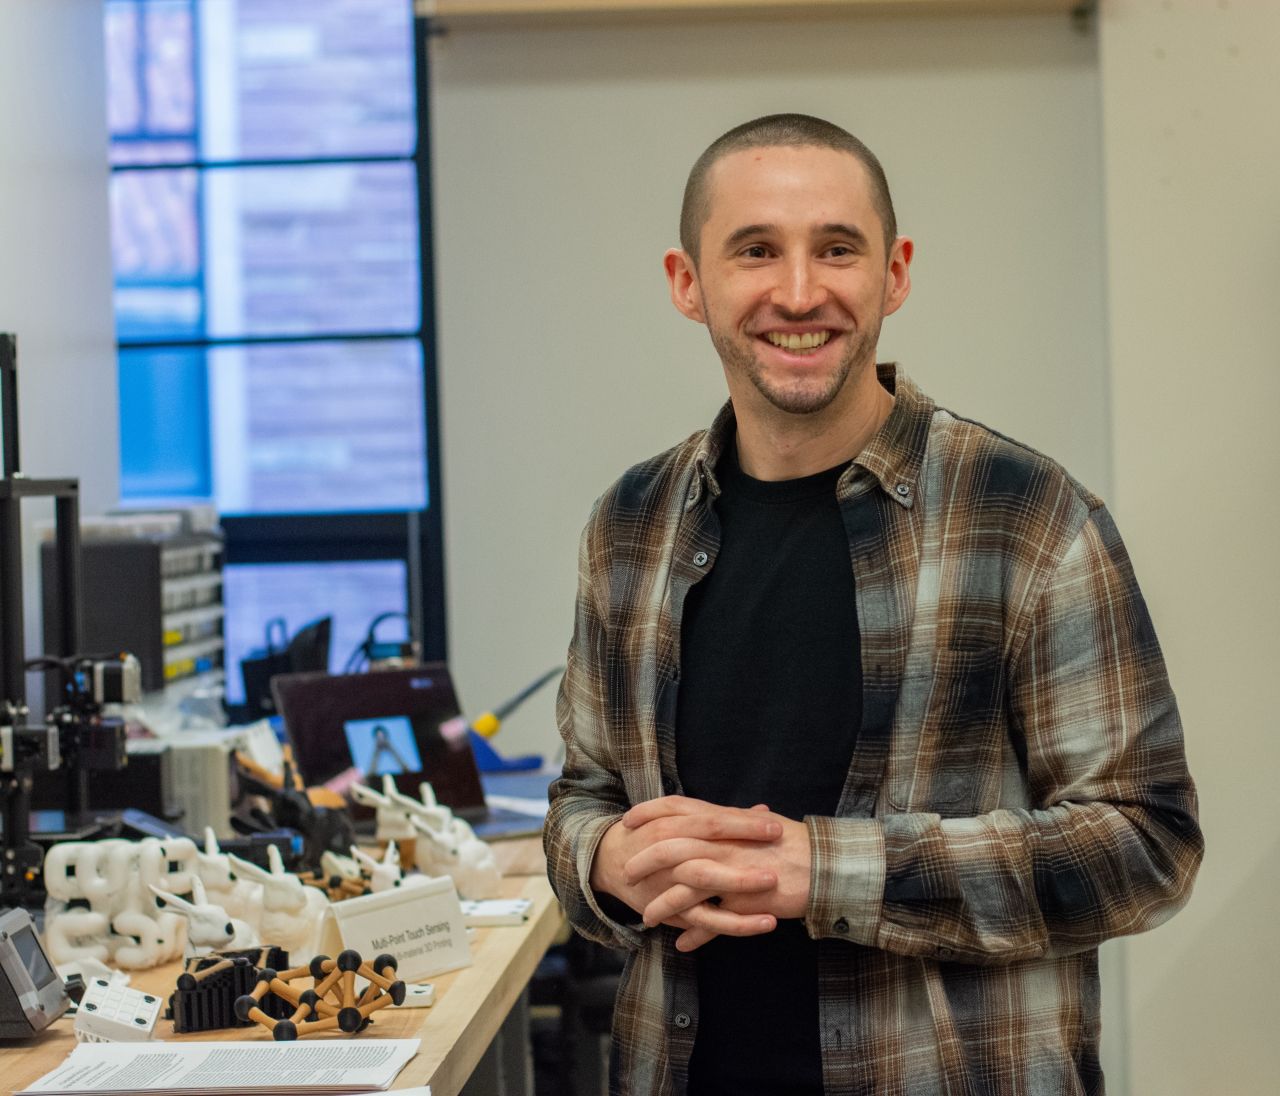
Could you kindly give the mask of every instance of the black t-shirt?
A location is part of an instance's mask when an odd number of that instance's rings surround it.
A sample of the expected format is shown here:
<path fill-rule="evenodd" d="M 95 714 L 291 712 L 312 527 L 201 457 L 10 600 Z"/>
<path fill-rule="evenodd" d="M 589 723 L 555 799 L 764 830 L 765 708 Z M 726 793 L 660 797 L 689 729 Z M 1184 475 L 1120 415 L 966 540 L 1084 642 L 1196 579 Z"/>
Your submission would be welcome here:
<path fill-rule="evenodd" d="M 746 476 L 731 449 L 716 468 L 723 492 L 715 505 L 721 528 L 721 547 L 712 571 L 688 593 L 684 609 L 676 732 L 677 765 L 684 794 L 726 805 L 748 807 L 760 802 L 796 821 L 809 814 L 834 815 L 849 767 L 862 713 L 860 644 L 848 541 L 836 500 L 835 484 L 844 466 L 796 480 L 765 482 Z M 690 1068 L 691 1094 L 822 1093 L 818 1015 L 817 943 L 809 938 L 801 920 L 786 920 L 771 934 L 746 938 L 718 937 L 696 951 L 700 1021 Z"/>

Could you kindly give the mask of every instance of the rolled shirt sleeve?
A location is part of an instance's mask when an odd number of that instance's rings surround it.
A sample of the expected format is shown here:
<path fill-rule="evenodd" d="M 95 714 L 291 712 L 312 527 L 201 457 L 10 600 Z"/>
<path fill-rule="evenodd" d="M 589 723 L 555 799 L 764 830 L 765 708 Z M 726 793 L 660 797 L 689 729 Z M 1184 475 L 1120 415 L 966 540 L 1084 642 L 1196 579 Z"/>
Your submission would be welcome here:
<path fill-rule="evenodd" d="M 1007 732 L 1015 741 L 1030 808 L 999 808 L 970 818 L 948 818 L 921 810 L 865 819 L 808 818 L 812 857 L 808 929 L 813 936 L 841 937 L 903 955 L 980 962 L 1004 962 L 1093 948 L 1110 937 L 1147 930 L 1171 916 L 1187 900 L 1203 851 L 1195 791 L 1185 763 L 1180 722 L 1153 628 L 1122 543 L 1105 507 L 1094 508 L 1049 573 L 1031 609 L 1007 675 Z"/>

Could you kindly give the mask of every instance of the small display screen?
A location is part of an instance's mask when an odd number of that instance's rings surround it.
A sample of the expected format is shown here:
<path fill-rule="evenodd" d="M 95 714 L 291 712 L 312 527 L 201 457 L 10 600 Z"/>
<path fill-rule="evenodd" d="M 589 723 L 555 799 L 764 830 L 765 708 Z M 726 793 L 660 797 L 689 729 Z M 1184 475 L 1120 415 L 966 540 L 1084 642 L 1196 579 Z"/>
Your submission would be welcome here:
<path fill-rule="evenodd" d="M 309 784 L 323 783 L 355 767 L 380 784 L 384 775 L 391 776 L 401 791 L 414 796 L 423 780 L 430 782 L 439 801 L 464 817 L 478 817 L 486 810 L 483 789 L 447 667 L 440 662 L 410 668 L 333 676 L 320 673 L 281 674 L 272 678 L 272 691 L 285 722 L 299 772 Z"/>
<path fill-rule="evenodd" d="M 56 979 L 56 975 L 45 956 L 33 929 L 29 926 L 21 929 L 11 936 L 18 955 L 35 988 L 39 989 Z"/>
<path fill-rule="evenodd" d="M 344 729 L 353 765 L 367 776 L 378 776 L 386 774 L 420 773 L 423 767 L 411 721 L 403 716 L 350 720 L 344 722 Z"/>

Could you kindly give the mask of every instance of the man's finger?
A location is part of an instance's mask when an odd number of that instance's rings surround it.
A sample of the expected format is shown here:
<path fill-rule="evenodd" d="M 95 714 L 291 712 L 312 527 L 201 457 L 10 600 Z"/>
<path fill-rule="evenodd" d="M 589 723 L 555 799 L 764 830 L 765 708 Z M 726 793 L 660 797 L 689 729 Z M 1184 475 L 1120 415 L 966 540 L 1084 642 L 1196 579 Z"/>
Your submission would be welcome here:
<path fill-rule="evenodd" d="M 724 935 L 740 937 L 760 935 L 773 931 L 777 924 L 776 918 L 767 914 L 737 914 L 705 902 L 682 912 L 679 916 L 680 922 L 688 926 L 685 933 L 703 931 L 707 934 L 704 940 L 695 935 L 692 939 L 697 941 L 695 947 L 716 935 Z"/>
<path fill-rule="evenodd" d="M 734 894 L 767 891 L 776 885 L 776 877 L 768 873 L 748 873 L 730 881 L 733 886 L 715 886 L 709 887 L 680 882 L 669 888 L 648 903 L 642 912 L 645 924 L 650 927 L 663 923 L 670 923 L 675 916 L 704 901 L 719 906 L 718 894 Z"/>
<path fill-rule="evenodd" d="M 677 950 L 684 952 L 693 951 L 718 935 L 703 928 L 691 928 L 686 930 L 678 937 L 675 943 Z"/>
<path fill-rule="evenodd" d="M 707 824 L 704 819 L 716 819 L 720 825 L 744 824 L 752 835 L 742 839 L 770 840 L 781 831 L 772 829 L 778 823 L 759 817 L 761 809 L 768 810 L 764 805 L 757 805 L 748 810 L 721 806 L 683 796 L 666 796 L 640 803 L 628 810 L 621 818 L 625 827 L 635 829 L 661 818 L 680 817 L 690 825 Z M 738 836 L 736 827 L 731 836 Z M 757 831 L 756 827 L 766 827 Z"/>
<path fill-rule="evenodd" d="M 652 841 L 686 837 L 707 840 L 773 841 L 781 836 L 782 826 L 775 818 L 757 811 L 735 813 L 730 812 L 661 817 L 632 832 Z"/>
<path fill-rule="evenodd" d="M 623 817 L 623 827 L 649 843 L 677 838 L 694 838 L 706 840 L 732 840 L 770 842 L 781 836 L 782 826 L 778 819 L 768 813 L 753 809 L 749 811 L 730 810 L 682 815 L 662 815 L 639 826 L 633 826 Z"/>
<path fill-rule="evenodd" d="M 623 816 L 623 823 L 630 828 L 636 828 L 656 818 L 671 815 L 692 814 L 713 808 L 714 805 L 688 797 L 672 795 L 659 797 L 634 805 Z"/>
<path fill-rule="evenodd" d="M 679 881 L 711 890 L 758 890 L 775 884 L 759 882 L 762 873 L 767 872 L 776 876 L 767 844 L 706 840 L 690 838 L 675 838 L 660 841 L 641 849 L 623 863 L 623 878 L 628 885 L 634 885 L 656 872 L 666 870 L 680 871 Z M 695 862 L 697 867 L 690 869 L 685 866 Z"/>
<path fill-rule="evenodd" d="M 657 842 L 643 849 L 627 860 L 623 866 L 624 880 L 629 885 L 633 885 L 657 871 L 673 868 L 690 860 L 701 860 L 714 858 L 717 843 L 693 838 L 674 838 Z"/>
<path fill-rule="evenodd" d="M 731 867 L 712 860 L 690 860 L 676 866 L 670 874 L 675 882 L 713 893 L 747 893 L 767 890 L 776 886 L 778 882 L 777 874 L 767 869 L 743 869 Z"/>
<path fill-rule="evenodd" d="M 663 892 L 660 896 L 649 903 L 642 912 L 643 920 L 646 926 L 651 928 L 663 923 L 672 923 L 679 917 L 682 925 L 687 924 L 682 916 L 690 908 L 713 897 L 713 892 L 699 890 L 679 883 Z"/>
<path fill-rule="evenodd" d="M 715 934 L 746 937 L 771 932 L 777 927 L 776 918 L 767 914 L 737 914 L 705 902 L 683 912 L 679 917 L 692 928 L 703 928 Z"/>

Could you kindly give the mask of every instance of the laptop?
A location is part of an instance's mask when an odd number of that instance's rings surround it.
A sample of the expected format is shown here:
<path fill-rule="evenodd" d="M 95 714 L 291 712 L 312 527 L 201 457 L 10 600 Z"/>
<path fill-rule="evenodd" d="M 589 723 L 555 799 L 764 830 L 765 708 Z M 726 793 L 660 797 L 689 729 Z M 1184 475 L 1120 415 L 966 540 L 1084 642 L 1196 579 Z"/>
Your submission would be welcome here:
<path fill-rule="evenodd" d="M 356 767 L 369 784 L 380 788 L 384 774 L 391 774 L 399 790 L 416 798 L 420 782 L 430 782 L 438 800 L 470 824 L 481 838 L 538 834 L 541 829 L 541 817 L 488 805 L 449 671 L 444 663 L 430 663 L 410 668 L 343 675 L 315 672 L 275 675 L 270 684 L 279 714 L 283 718 L 298 770 L 307 785 L 322 784 Z"/>

